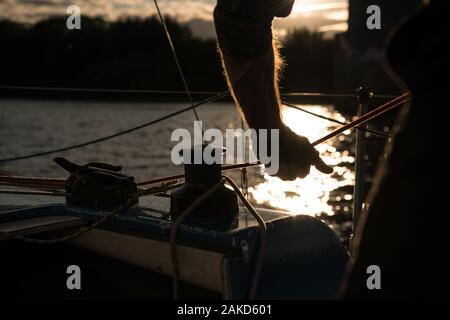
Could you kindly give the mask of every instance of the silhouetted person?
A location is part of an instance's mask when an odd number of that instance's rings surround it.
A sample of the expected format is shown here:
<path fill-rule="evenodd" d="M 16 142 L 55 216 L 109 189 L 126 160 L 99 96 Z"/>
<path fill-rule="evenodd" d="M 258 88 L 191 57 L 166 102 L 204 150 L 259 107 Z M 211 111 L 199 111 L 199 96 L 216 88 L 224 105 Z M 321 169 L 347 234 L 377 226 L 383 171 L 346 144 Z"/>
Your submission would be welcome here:
<path fill-rule="evenodd" d="M 284 17 L 290 14 L 295 0 L 218 0 L 214 13 L 217 37 L 227 76 L 228 84 L 236 103 L 240 108 L 249 126 L 254 129 L 279 129 L 279 137 L 280 163 L 278 176 L 284 179 L 293 180 L 298 177 L 303 177 L 307 175 L 312 164 L 323 173 L 331 173 L 332 169 L 321 160 L 318 153 L 309 142 L 307 138 L 298 135 L 292 131 L 282 122 L 280 114 L 280 103 L 278 85 L 278 75 L 281 65 L 276 48 L 273 44 L 271 24 L 274 17 Z"/>
<path fill-rule="evenodd" d="M 368 211 L 361 215 L 354 239 L 355 262 L 343 289 L 343 298 L 397 298 L 442 297 L 446 276 L 442 271 L 442 256 L 447 252 L 448 248 L 437 249 L 444 244 L 438 241 L 439 232 L 434 228 L 435 224 L 440 223 L 435 206 L 436 191 L 432 180 L 434 162 L 432 158 L 432 133 L 433 129 L 432 113 L 448 103 L 438 83 L 439 75 L 447 77 L 449 55 L 446 51 L 450 42 L 450 30 L 445 16 L 449 13 L 447 1 L 433 1 L 428 6 L 419 9 L 394 32 L 386 50 L 388 63 L 393 72 L 402 78 L 397 79 L 404 90 L 410 90 L 413 95 L 412 104 L 403 107 L 399 115 L 394 129 L 395 139 L 385 147 L 389 157 L 382 160 L 376 173 L 373 185 L 367 200 L 370 204 Z M 381 269 L 381 290 L 368 290 L 366 286 L 367 266 L 377 264 Z"/>
<path fill-rule="evenodd" d="M 393 142 L 386 146 L 386 157 L 381 163 L 368 199 L 370 203 L 369 210 L 363 213 L 360 219 L 354 241 L 355 260 L 341 294 L 342 298 L 367 298 L 371 297 L 394 298 L 429 296 L 433 274 L 439 264 L 436 258 L 430 254 L 432 234 L 430 213 L 433 209 L 430 196 L 432 183 L 428 165 L 432 166 L 431 155 L 426 148 L 431 142 L 431 133 L 425 130 L 421 123 L 431 123 L 430 100 L 436 90 L 432 84 L 432 73 L 438 71 L 444 55 L 443 46 L 437 53 L 439 41 L 449 44 L 437 35 L 442 31 L 448 37 L 448 27 L 443 25 L 445 10 L 437 8 L 437 4 L 433 2 L 426 11 L 420 13 L 397 32 L 389 51 L 389 59 L 394 70 L 404 78 L 414 97 L 412 104 L 402 108 L 394 130 L 397 134 Z M 277 79 L 280 64 L 276 50 L 273 46 L 271 24 L 274 17 L 283 17 L 290 14 L 294 0 L 219 0 L 214 14 L 218 41 L 230 88 L 250 127 L 255 128 L 277 128 L 281 129 L 280 150 L 280 178 L 291 179 L 305 176 L 309 171 L 310 165 L 315 165 L 320 171 L 328 173 L 331 169 L 323 163 L 306 138 L 298 136 L 287 128 L 281 121 Z M 366 280 L 369 276 L 366 271 L 369 264 L 381 267 L 381 290 L 368 290 Z"/>

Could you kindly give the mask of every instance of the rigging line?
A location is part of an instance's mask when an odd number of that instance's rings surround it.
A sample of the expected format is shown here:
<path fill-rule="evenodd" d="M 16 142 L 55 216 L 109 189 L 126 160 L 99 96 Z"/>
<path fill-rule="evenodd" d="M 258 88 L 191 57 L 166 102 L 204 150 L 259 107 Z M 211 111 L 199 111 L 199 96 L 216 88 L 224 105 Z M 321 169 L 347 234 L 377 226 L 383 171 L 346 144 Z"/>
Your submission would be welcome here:
<path fill-rule="evenodd" d="M 81 92 L 104 93 L 118 93 L 141 94 L 181 94 L 186 95 L 186 90 L 163 90 L 141 89 L 123 89 L 101 88 L 58 87 L 26 86 L 16 86 L 0 85 L 0 89 L 7 90 L 21 90 L 44 91 L 52 91 Z M 355 98 L 355 94 L 344 94 L 313 92 L 280 92 L 280 96 L 285 97 L 304 97 L 321 98 L 319 97 L 328 98 Z M 215 91 L 199 90 L 197 91 L 190 91 L 190 95 L 213 95 L 221 93 L 223 91 Z M 373 98 L 388 99 L 396 97 L 395 95 L 381 94 L 375 94 L 370 97 Z"/>
<path fill-rule="evenodd" d="M 341 121 L 328 117 L 318 114 L 302 108 L 290 103 L 283 101 L 282 104 L 286 106 L 303 112 L 316 117 L 333 122 L 338 124 L 345 125 L 348 123 Z M 392 135 L 388 133 L 383 132 L 376 130 L 366 128 L 362 127 L 357 127 L 356 129 L 368 132 L 378 136 L 380 136 L 388 138 L 392 137 Z"/>
<path fill-rule="evenodd" d="M 152 125 L 170 118 L 185 112 L 199 106 L 216 101 L 228 95 L 228 92 L 224 92 L 220 94 L 203 100 L 190 106 L 169 114 L 165 116 L 134 127 L 126 130 L 122 131 L 103 137 L 69 146 L 52 150 L 41 152 L 34 153 L 26 155 L 13 157 L 9 158 L 0 159 L 0 163 L 4 162 L 8 162 L 27 159 L 47 155 L 79 148 L 94 144 L 101 142 L 120 136 L 127 134 Z"/>
<path fill-rule="evenodd" d="M 53 87 L 31 86 L 8 86 L 0 85 L 0 89 L 7 90 L 22 90 L 41 91 L 70 92 L 93 93 L 118 93 L 141 94 L 181 94 L 186 95 L 186 91 L 176 90 L 158 90 L 136 89 L 123 89 L 101 88 L 88 88 L 66 87 Z M 222 93 L 223 91 L 205 91 L 190 91 L 191 95 L 214 95 Z"/>
<path fill-rule="evenodd" d="M 193 110 L 195 117 L 197 121 L 200 121 L 200 119 L 196 109 L 194 105 L 194 102 L 191 94 L 180 63 L 173 43 L 172 38 L 169 31 L 165 20 L 159 7 L 157 0 L 153 0 L 160 20 L 164 30 L 170 46 L 176 65 L 177 68 L 184 87 L 189 100 L 193 108 Z"/>
<path fill-rule="evenodd" d="M 64 192 L 45 191 L 39 190 L 26 190 L 28 191 L 9 189 L 0 189 L 0 194 L 22 195 L 30 195 L 49 196 L 60 197 L 64 197 L 68 195 L 68 193 Z"/>
<path fill-rule="evenodd" d="M 295 92 L 285 92 L 287 93 L 282 93 L 281 96 L 300 97 L 319 97 L 340 98 L 355 98 L 355 94 L 349 94 L 343 93 L 345 94 L 335 93 L 315 93 Z M 374 94 L 370 97 L 372 98 L 389 99 L 395 98 L 396 96 L 397 95 L 383 94 Z"/>
<path fill-rule="evenodd" d="M 349 129 L 353 128 L 357 126 L 365 123 L 381 114 L 401 105 L 411 100 L 412 96 L 410 92 L 408 92 L 394 99 L 393 99 L 369 112 L 355 120 L 347 124 L 316 141 L 312 143 L 313 147 L 323 142 L 336 136 Z M 179 174 L 181 175 L 170 176 L 144 181 L 137 183 L 138 186 L 146 185 L 163 182 L 180 179 L 184 178 L 184 174 Z M 259 161 L 255 163 L 246 163 L 224 166 L 222 167 L 222 171 L 254 166 L 262 164 Z M 42 178 L 25 178 L 25 180 L 39 180 Z M 224 96 L 228 94 L 228 92 L 224 92 Z M 190 109 L 186 108 L 185 111 Z"/>
<path fill-rule="evenodd" d="M 355 120 L 335 130 L 323 137 L 311 143 L 313 146 L 317 146 L 319 144 L 340 134 L 345 131 L 368 122 L 368 121 L 377 117 L 382 114 L 411 100 L 412 96 L 411 92 L 408 92 L 396 98 L 389 101 L 382 105 L 367 113 Z M 158 183 L 172 180 L 185 178 L 183 173 L 179 175 L 170 176 L 139 182 L 137 186 L 140 186 L 152 184 L 158 182 Z M 251 167 L 261 165 L 260 161 L 255 162 L 251 162 L 231 165 L 222 166 L 222 171 L 229 170 L 238 169 L 246 167 Z"/>

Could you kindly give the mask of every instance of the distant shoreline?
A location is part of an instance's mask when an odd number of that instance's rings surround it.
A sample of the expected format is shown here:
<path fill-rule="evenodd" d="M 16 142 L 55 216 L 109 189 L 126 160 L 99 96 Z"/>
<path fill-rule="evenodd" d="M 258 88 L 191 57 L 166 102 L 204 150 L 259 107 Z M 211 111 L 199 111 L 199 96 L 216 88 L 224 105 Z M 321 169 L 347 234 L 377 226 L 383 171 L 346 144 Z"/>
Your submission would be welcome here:
<path fill-rule="evenodd" d="M 31 89 L 12 90 L 8 89 L 0 89 L 0 99 L 12 99 L 59 100 L 70 100 L 93 101 L 107 101 L 148 102 L 184 102 L 189 103 L 189 100 L 185 94 L 170 94 L 138 93 L 116 92 L 77 92 L 60 90 L 62 91 L 46 91 Z M 206 98 L 213 96 L 213 94 L 197 94 L 193 97 L 195 101 L 200 101 Z M 227 101 L 232 102 L 231 98 L 225 98 L 220 101 Z"/>
<path fill-rule="evenodd" d="M 62 90 L 54 91 L 50 90 L 28 89 L 4 89 L 0 88 L 0 100 L 5 99 L 32 100 L 66 100 L 89 101 L 118 102 L 180 102 L 188 104 L 190 103 L 187 95 L 182 92 L 183 90 L 177 89 L 177 94 L 163 93 L 146 93 L 145 90 L 119 90 L 116 92 L 99 92 L 94 89 L 87 89 L 93 92 L 85 91 Z M 356 97 L 351 96 L 345 97 L 326 97 L 311 95 L 305 96 L 293 96 L 285 97 L 285 100 L 291 103 L 310 105 L 335 105 L 339 111 L 348 111 L 347 106 L 356 106 L 357 102 Z M 208 93 L 194 94 L 193 99 L 195 103 L 215 95 L 215 91 Z M 385 97 L 373 97 L 372 102 L 378 104 L 387 101 Z M 219 102 L 233 102 L 231 95 L 218 101 Z M 227 90 L 217 90 L 217 92 L 223 92 Z M 101 91 L 110 89 L 98 89 Z M 346 106 L 344 109 L 340 106 Z"/>

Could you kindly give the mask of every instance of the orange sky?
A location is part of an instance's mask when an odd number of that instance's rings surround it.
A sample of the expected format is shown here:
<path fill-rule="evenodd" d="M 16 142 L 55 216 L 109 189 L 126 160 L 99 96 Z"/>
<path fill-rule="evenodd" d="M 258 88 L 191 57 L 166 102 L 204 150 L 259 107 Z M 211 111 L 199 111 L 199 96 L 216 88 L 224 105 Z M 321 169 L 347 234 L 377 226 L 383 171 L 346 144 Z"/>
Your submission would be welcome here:
<path fill-rule="evenodd" d="M 27 22 L 33 22 L 52 15 L 65 15 L 66 7 L 73 4 L 80 6 L 82 14 L 92 16 L 101 16 L 112 20 L 128 16 L 148 16 L 155 12 L 153 0 L 0 0 L 0 18 L 7 18 Z M 312 30 L 327 32 L 336 32 L 345 31 L 348 13 L 347 8 L 347 0 L 297 0 L 292 14 L 289 18 L 279 19 L 274 26 L 283 34 L 287 29 L 306 27 Z M 197 35 L 204 36 L 212 36 L 214 32 L 212 24 L 212 12 L 216 0 L 159 0 L 159 4 L 164 14 L 174 16 L 181 21 L 189 23 Z"/>

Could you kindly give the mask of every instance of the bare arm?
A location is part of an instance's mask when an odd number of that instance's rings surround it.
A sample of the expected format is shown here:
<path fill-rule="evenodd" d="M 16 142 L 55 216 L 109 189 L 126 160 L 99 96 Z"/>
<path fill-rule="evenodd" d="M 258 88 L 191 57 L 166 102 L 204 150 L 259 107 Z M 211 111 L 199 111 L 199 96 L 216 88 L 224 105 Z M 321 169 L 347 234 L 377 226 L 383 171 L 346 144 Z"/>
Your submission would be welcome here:
<path fill-rule="evenodd" d="M 248 28 L 239 24 L 235 26 L 229 23 L 230 19 L 237 19 L 232 15 L 240 15 L 239 11 L 223 13 L 216 7 L 215 18 L 218 42 L 229 88 L 232 93 L 236 103 L 250 127 L 256 129 L 280 129 L 280 164 L 279 177 L 290 180 L 308 175 L 311 165 L 315 165 L 319 170 L 325 173 L 331 173 L 332 169 L 321 160 L 317 152 L 305 137 L 299 136 L 282 123 L 280 112 L 280 103 L 278 87 L 278 75 L 281 65 L 277 50 L 272 44 L 272 33 L 271 24 L 273 17 L 263 18 L 261 23 L 255 23 Z M 292 4 L 291 0 L 271 0 L 275 2 L 284 3 L 288 1 Z"/>
<path fill-rule="evenodd" d="M 232 93 L 236 103 L 242 112 L 249 126 L 256 129 L 266 128 L 278 129 L 282 126 L 277 80 L 277 72 L 279 65 L 275 59 L 276 52 L 271 48 L 265 54 L 248 60 L 238 60 L 229 55 L 222 53 L 222 59 L 229 88 Z"/>

